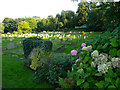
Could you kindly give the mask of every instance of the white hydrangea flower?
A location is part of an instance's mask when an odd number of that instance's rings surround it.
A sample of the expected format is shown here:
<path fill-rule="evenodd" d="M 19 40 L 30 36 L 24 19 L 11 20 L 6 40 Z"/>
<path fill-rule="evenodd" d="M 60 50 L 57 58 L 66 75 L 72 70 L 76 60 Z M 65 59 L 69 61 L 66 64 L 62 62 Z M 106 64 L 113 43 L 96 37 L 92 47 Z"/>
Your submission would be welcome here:
<path fill-rule="evenodd" d="M 120 61 L 120 58 L 116 58 L 116 61 Z"/>
<path fill-rule="evenodd" d="M 92 46 L 87 46 L 87 51 L 90 51 L 92 48 Z"/>
<path fill-rule="evenodd" d="M 92 52 L 91 55 L 93 59 L 97 58 L 99 54 L 97 50 L 96 50 Z"/>
<path fill-rule="evenodd" d="M 107 63 L 108 58 L 104 55 L 102 54 L 99 55 L 99 59 L 101 62 L 101 64 Z"/>
<path fill-rule="evenodd" d="M 94 61 L 96 65 L 100 65 L 101 63 L 100 59 L 99 58 L 95 58 L 95 61 Z"/>
<path fill-rule="evenodd" d="M 108 72 L 108 68 L 107 64 L 102 64 L 98 65 L 98 71 L 102 73 L 104 73 Z"/>
<path fill-rule="evenodd" d="M 106 63 L 108 67 L 108 68 L 112 69 L 112 62 L 108 62 Z"/>
<path fill-rule="evenodd" d="M 112 60 L 110 61 L 115 62 L 116 60 L 116 58 L 114 57 L 110 59 Z"/>

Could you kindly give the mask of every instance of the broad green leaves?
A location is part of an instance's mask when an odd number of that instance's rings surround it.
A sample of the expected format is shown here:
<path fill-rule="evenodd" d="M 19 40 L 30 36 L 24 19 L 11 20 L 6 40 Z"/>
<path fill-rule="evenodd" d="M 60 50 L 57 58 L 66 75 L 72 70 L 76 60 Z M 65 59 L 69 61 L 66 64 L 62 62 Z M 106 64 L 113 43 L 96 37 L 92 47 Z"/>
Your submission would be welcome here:
<path fill-rule="evenodd" d="M 115 82 L 115 84 L 117 88 L 120 87 L 120 78 L 118 77 Z"/>
<path fill-rule="evenodd" d="M 101 81 L 95 84 L 98 88 L 104 88 L 104 81 Z"/>
<path fill-rule="evenodd" d="M 95 76 L 102 76 L 102 73 L 96 73 Z"/>
<path fill-rule="evenodd" d="M 118 47 L 119 45 L 116 38 L 114 38 L 112 39 L 110 44 L 114 47 Z"/>
<path fill-rule="evenodd" d="M 77 86 L 81 85 L 85 80 L 84 79 L 81 79 L 77 80 Z"/>
<path fill-rule="evenodd" d="M 120 57 L 120 48 L 117 52 L 117 56 Z"/>
<path fill-rule="evenodd" d="M 117 55 L 117 49 L 115 48 L 113 48 L 109 50 L 109 54 L 113 57 Z"/>

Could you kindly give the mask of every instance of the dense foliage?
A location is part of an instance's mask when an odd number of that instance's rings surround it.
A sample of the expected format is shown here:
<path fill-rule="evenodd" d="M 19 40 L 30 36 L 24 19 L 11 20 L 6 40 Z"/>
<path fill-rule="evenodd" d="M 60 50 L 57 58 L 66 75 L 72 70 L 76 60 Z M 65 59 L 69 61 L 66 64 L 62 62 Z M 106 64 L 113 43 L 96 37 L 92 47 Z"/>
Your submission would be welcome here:
<path fill-rule="evenodd" d="M 25 38 L 27 39 L 23 40 L 23 45 L 24 55 L 27 60 L 28 56 L 33 49 L 38 47 L 38 46 L 42 49 L 46 51 L 51 51 L 52 49 L 52 42 L 51 41 L 43 40 L 40 38 L 35 37 L 31 37 L 29 38 Z"/>
<path fill-rule="evenodd" d="M 36 82 L 40 83 L 42 80 L 46 80 L 47 81 L 51 84 L 57 86 L 59 85 L 58 78 L 59 77 L 65 78 L 67 74 L 68 69 L 69 70 L 71 71 L 72 64 L 71 57 L 68 55 L 66 54 L 52 53 L 48 55 L 46 56 L 48 57 L 43 56 L 45 57 L 41 58 L 44 63 L 42 67 L 38 69 L 36 73 L 35 74 L 34 78 L 35 82 Z"/>

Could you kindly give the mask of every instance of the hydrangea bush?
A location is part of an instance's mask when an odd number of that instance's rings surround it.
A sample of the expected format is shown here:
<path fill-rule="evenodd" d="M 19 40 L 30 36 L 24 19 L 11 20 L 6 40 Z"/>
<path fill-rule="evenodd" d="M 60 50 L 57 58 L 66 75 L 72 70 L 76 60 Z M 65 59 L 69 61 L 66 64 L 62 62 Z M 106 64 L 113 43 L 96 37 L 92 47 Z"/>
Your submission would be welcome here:
<path fill-rule="evenodd" d="M 110 88 L 119 88 L 120 84 L 120 58 L 118 57 L 112 57 L 109 55 L 105 53 L 102 53 L 97 50 L 93 50 L 91 44 L 90 46 L 86 46 L 86 45 L 84 42 L 79 49 L 76 51 L 78 52 L 76 56 L 80 57 L 78 59 L 74 59 L 74 64 L 72 66 L 72 71 L 68 71 L 67 75 L 68 76 L 64 79 L 60 77 L 59 78 L 59 85 L 64 88 L 79 88 L 77 89 L 84 88 L 105 88 L 103 89 Z"/>

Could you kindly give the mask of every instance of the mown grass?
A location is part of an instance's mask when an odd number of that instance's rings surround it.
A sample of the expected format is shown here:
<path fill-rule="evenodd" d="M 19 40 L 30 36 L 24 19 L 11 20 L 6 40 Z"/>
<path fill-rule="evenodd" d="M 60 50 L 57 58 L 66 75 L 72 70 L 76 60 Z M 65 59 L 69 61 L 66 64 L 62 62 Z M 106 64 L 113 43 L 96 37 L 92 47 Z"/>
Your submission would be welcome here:
<path fill-rule="evenodd" d="M 62 44 L 68 44 L 69 42 L 69 44 L 73 42 L 75 43 L 72 45 L 64 45 L 67 47 L 65 49 L 60 51 L 60 53 L 65 53 L 70 54 L 71 50 L 77 50 L 78 47 L 81 47 L 81 44 L 85 42 L 89 42 L 95 39 L 91 39 L 89 38 L 94 38 L 102 33 L 97 32 L 99 33 L 93 34 L 95 33 L 90 34 L 86 39 L 83 39 L 83 37 L 77 38 L 64 43 Z M 78 41 L 79 39 L 80 41 Z M 80 39 L 81 39 L 82 40 L 80 40 Z"/>
<path fill-rule="evenodd" d="M 11 58 L 8 56 L 4 56 L 3 54 L 2 59 L 2 84 L 4 88 L 52 88 L 54 87 L 50 85 L 45 82 L 44 81 L 39 84 L 37 84 L 34 82 L 33 81 L 33 72 L 28 69 L 29 68 L 24 67 L 22 61 L 18 60 L 20 59 Z"/>

